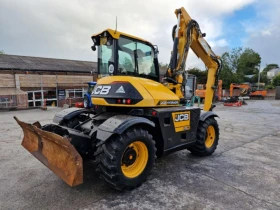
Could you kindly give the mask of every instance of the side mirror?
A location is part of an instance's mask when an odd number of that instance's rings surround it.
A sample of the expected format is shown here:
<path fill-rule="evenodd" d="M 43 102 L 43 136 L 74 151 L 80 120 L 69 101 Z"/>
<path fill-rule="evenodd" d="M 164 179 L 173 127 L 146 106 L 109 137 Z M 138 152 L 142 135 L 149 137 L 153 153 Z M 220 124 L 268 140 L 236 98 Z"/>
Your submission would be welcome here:
<path fill-rule="evenodd" d="M 90 47 L 92 48 L 91 49 L 94 51 L 96 51 L 96 46 L 94 45 Z"/>

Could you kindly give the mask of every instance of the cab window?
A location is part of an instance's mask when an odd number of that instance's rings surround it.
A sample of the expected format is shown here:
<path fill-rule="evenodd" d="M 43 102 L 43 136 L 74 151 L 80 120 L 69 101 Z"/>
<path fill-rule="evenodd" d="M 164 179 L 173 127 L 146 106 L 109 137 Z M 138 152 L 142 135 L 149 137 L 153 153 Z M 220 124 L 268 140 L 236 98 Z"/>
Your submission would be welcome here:
<path fill-rule="evenodd" d="M 156 77 L 157 76 L 155 71 L 154 60 L 154 52 L 152 47 L 144 43 L 128 38 L 124 37 L 120 37 L 118 41 L 118 53 L 119 57 L 118 64 L 118 70 L 121 74 L 134 75 L 139 75 L 143 76 L 144 75 Z"/>

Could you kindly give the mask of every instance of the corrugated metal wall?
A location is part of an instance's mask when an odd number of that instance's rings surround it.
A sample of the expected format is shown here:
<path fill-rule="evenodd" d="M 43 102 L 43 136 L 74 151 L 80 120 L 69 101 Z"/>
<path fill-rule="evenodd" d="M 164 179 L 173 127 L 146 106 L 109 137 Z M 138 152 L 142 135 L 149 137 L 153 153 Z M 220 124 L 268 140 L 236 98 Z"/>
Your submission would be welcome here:
<path fill-rule="evenodd" d="M 58 86 L 70 86 L 80 87 L 87 86 L 87 82 L 91 81 L 93 80 L 93 76 L 72 75 L 41 75 L 43 76 L 39 75 L 31 74 L 27 75 L 21 74 L 23 75 L 19 75 L 19 79 L 20 85 L 21 88 L 26 87 L 41 87 L 41 84 L 43 88 L 48 87 L 54 87 L 54 88 Z"/>
<path fill-rule="evenodd" d="M 7 88 L 8 87 L 15 87 L 15 81 L 14 74 L 0 74 L 0 88 L 3 87 Z"/>
<path fill-rule="evenodd" d="M 276 88 L 276 92 L 275 99 L 280 100 L 280 86 L 277 86 Z"/>

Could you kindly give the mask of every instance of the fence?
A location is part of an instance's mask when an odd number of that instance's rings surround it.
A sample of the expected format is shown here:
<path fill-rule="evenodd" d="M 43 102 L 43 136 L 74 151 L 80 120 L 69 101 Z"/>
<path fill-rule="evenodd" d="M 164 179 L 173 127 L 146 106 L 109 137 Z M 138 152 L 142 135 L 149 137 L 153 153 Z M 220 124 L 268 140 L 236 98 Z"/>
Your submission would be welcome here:
<path fill-rule="evenodd" d="M 26 94 L 22 94 L 20 95 L 0 95 L 0 109 L 4 109 L 21 108 L 26 108 L 28 107 L 27 96 Z"/>
<path fill-rule="evenodd" d="M 0 97 L 0 108 L 10 108 L 15 107 L 17 106 L 16 99 L 17 98 L 16 95 L 3 95 L 1 96 Z"/>
<path fill-rule="evenodd" d="M 16 88 L 0 88 L 0 109 L 4 109 L 19 108 L 26 108 L 28 107 L 27 94 L 23 91 L 20 90 Z"/>
<path fill-rule="evenodd" d="M 276 89 L 268 89 L 267 92 L 267 97 L 271 98 L 275 98 L 276 93 Z"/>

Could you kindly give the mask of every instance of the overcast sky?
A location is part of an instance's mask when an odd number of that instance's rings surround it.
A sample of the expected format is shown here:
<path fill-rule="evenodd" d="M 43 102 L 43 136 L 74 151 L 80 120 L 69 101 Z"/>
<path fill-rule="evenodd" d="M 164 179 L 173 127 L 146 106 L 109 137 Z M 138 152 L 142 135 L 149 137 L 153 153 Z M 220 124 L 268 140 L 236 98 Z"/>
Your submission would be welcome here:
<path fill-rule="evenodd" d="M 115 17 L 118 16 L 118 30 L 146 39 L 159 47 L 159 62 L 168 63 L 172 46 L 171 29 L 176 22 L 175 9 L 183 6 L 188 12 L 200 25 L 201 30 L 207 34 L 206 39 L 218 55 L 237 46 L 250 47 L 262 56 L 262 67 L 270 63 L 280 64 L 280 0 L 175 0 L 104 0 L 0 0 L 0 50 L 4 50 L 6 54 L 33 56 L 79 60 L 96 61 L 96 52 L 91 51 L 92 42 L 90 36 L 107 28 L 115 28 Z M 190 53 L 187 67 L 203 67 L 203 63 Z"/>

